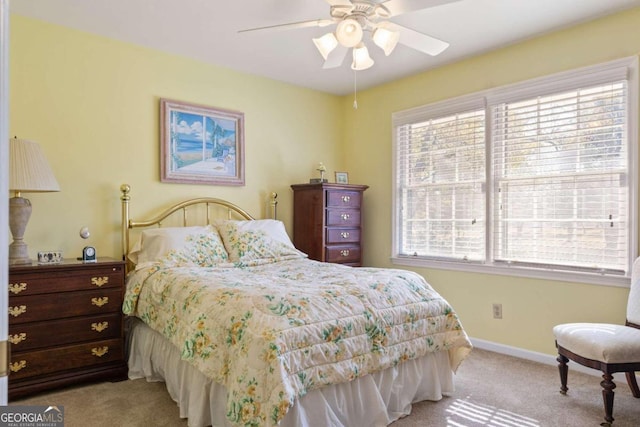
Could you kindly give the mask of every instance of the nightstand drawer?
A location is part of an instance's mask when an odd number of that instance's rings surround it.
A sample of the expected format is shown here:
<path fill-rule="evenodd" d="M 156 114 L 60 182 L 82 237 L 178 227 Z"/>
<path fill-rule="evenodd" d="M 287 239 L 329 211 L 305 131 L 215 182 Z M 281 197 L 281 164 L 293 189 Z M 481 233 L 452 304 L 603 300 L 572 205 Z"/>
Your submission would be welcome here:
<path fill-rule="evenodd" d="M 8 341 L 12 344 L 13 353 L 56 345 L 64 345 L 100 339 L 101 340 L 120 337 L 122 330 L 122 316 L 118 313 L 108 314 L 42 322 L 35 322 L 20 324 L 10 324 Z"/>
<path fill-rule="evenodd" d="M 79 292 L 73 292 L 27 296 L 9 297 L 9 324 L 15 324 L 53 319 L 72 317 L 89 314 L 119 312 L 123 299 L 121 288 Z"/>
<path fill-rule="evenodd" d="M 97 265 L 90 268 L 70 270 L 65 270 L 51 266 L 38 266 L 36 270 L 32 269 L 24 271 L 11 271 L 9 282 L 9 296 L 22 296 L 46 293 L 113 288 L 119 288 L 123 286 L 124 270 L 124 265 L 111 265 L 101 266 Z"/>
<path fill-rule="evenodd" d="M 327 209 L 327 226 L 351 226 L 360 227 L 360 210 L 344 209 Z"/>
<path fill-rule="evenodd" d="M 327 193 L 327 207 L 357 208 L 358 210 L 361 206 L 362 193 L 358 191 L 330 190 Z"/>
<path fill-rule="evenodd" d="M 9 370 L 9 381 L 56 372 L 58 372 L 124 360 L 123 339 L 112 339 L 83 344 L 22 353 L 16 353 L 12 354 Z"/>
<path fill-rule="evenodd" d="M 360 246 L 335 246 L 326 248 L 326 262 L 343 263 L 352 263 L 360 261 Z"/>
<path fill-rule="evenodd" d="M 360 229 L 356 228 L 327 228 L 326 235 L 326 243 L 329 244 L 356 243 L 360 243 Z"/>

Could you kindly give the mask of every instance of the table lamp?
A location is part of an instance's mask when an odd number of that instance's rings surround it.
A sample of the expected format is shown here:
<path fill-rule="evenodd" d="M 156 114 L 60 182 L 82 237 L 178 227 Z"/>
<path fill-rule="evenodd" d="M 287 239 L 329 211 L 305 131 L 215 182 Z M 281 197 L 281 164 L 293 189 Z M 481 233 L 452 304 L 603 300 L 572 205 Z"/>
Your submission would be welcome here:
<path fill-rule="evenodd" d="M 21 197 L 21 192 L 49 192 L 60 191 L 59 185 L 39 145 L 31 141 L 16 138 L 10 139 L 9 156 L 9 190 L 15 192 L 15 196 L 9 200 L 9 226 L 14 240 L 9 246 L 9 265 L 31 264 L 26 244 L 23 238 L 26 227 L 32 211 L 31 203 L 28 199 Z"/>

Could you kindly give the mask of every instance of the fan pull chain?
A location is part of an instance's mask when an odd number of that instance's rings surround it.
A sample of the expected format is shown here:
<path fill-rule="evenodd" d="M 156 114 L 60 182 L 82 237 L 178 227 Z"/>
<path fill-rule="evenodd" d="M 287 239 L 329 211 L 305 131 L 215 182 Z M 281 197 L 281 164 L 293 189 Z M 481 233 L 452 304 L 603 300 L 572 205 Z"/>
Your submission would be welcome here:
<path fill-rule="evenodd" d="M 357 96 L 357 72 L 358 71 L 354 70 L 354 96 L 353 109 L 358 109 Z"/>

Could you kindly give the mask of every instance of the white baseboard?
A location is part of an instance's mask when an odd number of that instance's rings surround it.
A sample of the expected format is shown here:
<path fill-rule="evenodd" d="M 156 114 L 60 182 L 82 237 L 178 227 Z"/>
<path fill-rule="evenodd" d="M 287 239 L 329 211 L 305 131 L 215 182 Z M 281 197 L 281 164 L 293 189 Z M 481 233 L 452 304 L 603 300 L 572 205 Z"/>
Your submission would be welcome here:
<path fill-rule="evenodd" d="M 489 341 L 475 338 L 470 338 L 473 345 L 477 348 L 519 358 L 557 367 L 558 363 L 555 356 L 523 349 Z M 601 371 L 585 367 L 576 363 L 570 362 L 569 369 L 575 371 L 599 377 L 602 375 Z"/>

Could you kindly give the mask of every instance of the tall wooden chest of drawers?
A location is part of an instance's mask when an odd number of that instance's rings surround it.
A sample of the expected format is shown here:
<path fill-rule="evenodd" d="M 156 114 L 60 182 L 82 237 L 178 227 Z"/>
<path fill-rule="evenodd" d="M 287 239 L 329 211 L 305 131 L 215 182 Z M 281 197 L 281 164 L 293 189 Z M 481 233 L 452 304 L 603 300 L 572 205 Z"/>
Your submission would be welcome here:
<path fill-rule="evenodd" d="M 127 376 L 127 366 L 125 360 L 123 315 L 121 310 L 124 289 L 125 267 L 123 262 L 101 257 L 96 263 L 84 263 L 74 260 L 66 260 L 61 264 L 47 265 L 9 266 L 9 341 L 11 345 L 11 354 L 9 370 L 9 399 L 60 386 L 95 380 L 124 380 Z"/>
<path fill-rule="evenodd" d="M 331 262 L 345 264 L 353 266 L 360 266 L 362 262 L 362 210 L 363 193 L 369 186 L 359 185 L 320 183 L 322 184 L 299 184 L 291 186 L 294 192 L 294 208 L 293 243 L 300 250 L 308 254 L 310 259 L 326 262 Z"/>

